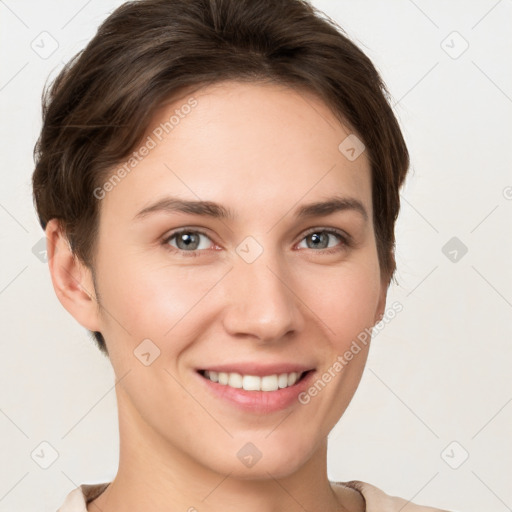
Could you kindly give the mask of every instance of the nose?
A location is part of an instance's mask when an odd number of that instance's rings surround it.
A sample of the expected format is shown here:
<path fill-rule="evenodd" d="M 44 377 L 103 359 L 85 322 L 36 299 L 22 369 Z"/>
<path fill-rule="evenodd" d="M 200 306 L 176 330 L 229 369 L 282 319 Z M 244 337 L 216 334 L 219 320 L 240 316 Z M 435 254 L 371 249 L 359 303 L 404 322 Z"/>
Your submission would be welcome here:
<path fill-rule="evenodd" d="M 224 326 L 227 332 L 233 336 L 239 338 L 243 336 L 250 337 L 262 342 L 270 342 L 282 340 L 286 335 L 290 336 L 302 330 L 304 322 L 302 314 L 299 308 L 300 301 L 293 291 L 294 287 L 290 274 L 279 260 L 267 249 L 256 261 L 249 263 L 240 258 L 236 260 L 234 268 L 227 277 L 226 287 L 227 305 L 224 316 Z"/>

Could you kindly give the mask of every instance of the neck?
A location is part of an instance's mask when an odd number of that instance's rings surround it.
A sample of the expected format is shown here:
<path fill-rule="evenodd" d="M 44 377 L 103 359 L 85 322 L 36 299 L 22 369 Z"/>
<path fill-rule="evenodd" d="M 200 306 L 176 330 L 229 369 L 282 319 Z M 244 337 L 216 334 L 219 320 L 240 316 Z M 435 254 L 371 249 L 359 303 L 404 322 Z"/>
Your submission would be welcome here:
<path fill-rule="evenodd" d="M 224 512 L 275 512 L 285 510 L 289 512 L 321 510 L 325 512 L 357 511 L 364 510 L 364 502 L 357 492 L 342 486 L 334 486 L 329 482 L 326 469 L 327 449 L 327 438 L 322 441 L 305 464 L 291 474 L 275 475 L 268 471 L 254 479 L 238 476 L 229 472 L 224 474 L 202 464 L 159 434 L 138 415 L 125 396 L 118 396 L 120 436 L 120 456 L 118 473 L 113 481 L 101 495 L 88 505 L 88 512 L 134 512 L 144 510 L 155 512 L 168 512 L 170 508 L 190 512 L 212 512 L 220 510 Z"/>

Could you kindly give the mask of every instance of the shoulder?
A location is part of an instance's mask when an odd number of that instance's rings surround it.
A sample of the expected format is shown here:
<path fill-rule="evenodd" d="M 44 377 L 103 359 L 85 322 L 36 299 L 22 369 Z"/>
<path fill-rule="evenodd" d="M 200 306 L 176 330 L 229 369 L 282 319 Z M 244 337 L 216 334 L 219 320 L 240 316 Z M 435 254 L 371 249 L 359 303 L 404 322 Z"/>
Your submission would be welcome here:
<path fill-rule="evenodd" d="M 336 482 L 336 483 L 359 491 L 363 497 L 366 503 L 366 512 L 450 512 L 446 510 L 426 506 L 418 505 L 399 497 L 389 495 L 377 487 L 362 481 L 353 480 L 346 482 Z M 83 484 L 71 491 L 66 497 L 64 502 L 57 512 L 87 512 L 87 504 L 98 496 L 106 489 L 110 482 L 95 484 Z"/>
<path fill-rule="evenodd" d="M 358 490 L 364 498 L 366 503 L 366 512 L 450 512 L 446 510 L 414 504 L 410 501 L 399 497 L 386 494 L 384 491 L 371 484 L 361 481 L 354 480 L 347 482 L 336 482 L 339 484 Z"/>
<path fill-rule="evenodd" d="M 111 482 L 103 482 L 105 483 L 91 484 L 83 484 L 69 492 L 64 502 L 57 512 L 87 512 L 87 504 L 101 494 Z"/>

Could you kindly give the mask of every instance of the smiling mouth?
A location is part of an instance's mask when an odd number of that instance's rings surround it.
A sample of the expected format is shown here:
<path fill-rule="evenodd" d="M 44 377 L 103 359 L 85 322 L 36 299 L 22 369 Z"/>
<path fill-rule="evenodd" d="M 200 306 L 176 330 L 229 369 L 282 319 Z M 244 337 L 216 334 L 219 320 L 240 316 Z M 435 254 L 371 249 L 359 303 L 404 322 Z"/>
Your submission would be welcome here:
<path fill-rule="evenodd" d="M 294 372 L 275 374 L 263 376 L 250 375 L 233 372 L 221 372 L 205 370 L 199 370 L 198 373 L 206 379 L 218 384 L 238 389 L 242 389 L 246 391 L 263 391 L 270 392 L 294 386 L 305 378 L 307 374 L 311 373 L 314 370 L 309 370 L 301 372 Z"/>

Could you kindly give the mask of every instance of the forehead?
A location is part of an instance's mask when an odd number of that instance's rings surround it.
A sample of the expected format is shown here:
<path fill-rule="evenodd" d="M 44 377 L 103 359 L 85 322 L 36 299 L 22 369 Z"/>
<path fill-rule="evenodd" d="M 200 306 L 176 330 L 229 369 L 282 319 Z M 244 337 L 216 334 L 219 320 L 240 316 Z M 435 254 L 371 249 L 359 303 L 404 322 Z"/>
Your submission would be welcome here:
<path fill-rule="evenodd" d="M 371 215 L 371 180 L 369 162 L 364 151 L 355 159 L 349 159 L 343 150 L 354 135 L 349 127 L 341 123 L 322 100 L 310 92 L 277 84 L 228 81 L 188 91 L 157 109 L 137 151 L 138 157 L 127 169 L 125 176 L 105 197 L 101 208 L 115 208 L 117 215 L 127 216 L 165 194 L 191 199 L 212 200 L 221 203 L 229 203 L 233 211 L 265 206 L 276 214 L 287 206 L 337 193 L 359 199 Z"/>

